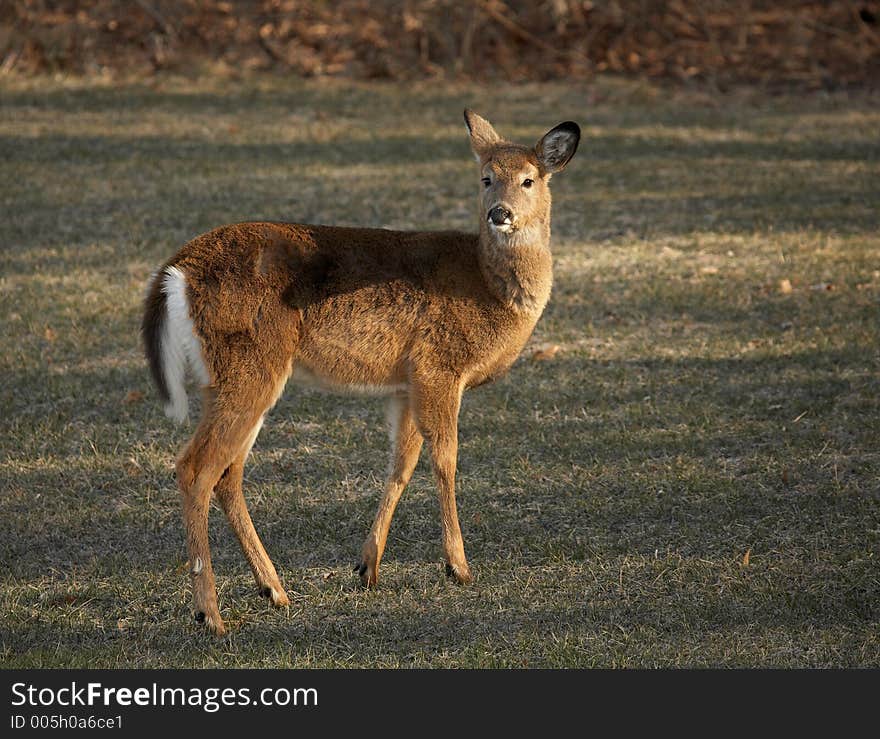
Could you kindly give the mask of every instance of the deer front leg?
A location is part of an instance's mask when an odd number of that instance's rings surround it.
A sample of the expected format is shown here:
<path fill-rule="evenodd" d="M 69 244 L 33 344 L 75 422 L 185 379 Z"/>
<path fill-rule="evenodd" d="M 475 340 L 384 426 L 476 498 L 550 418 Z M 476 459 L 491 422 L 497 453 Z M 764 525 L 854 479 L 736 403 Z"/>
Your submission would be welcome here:
<path fill-rule="evenodd" d="M 364 586 L 371 587 L 377 585 L 379 567 L 385 547 L 392 518 L 401 495 L 411 477 L 418 460 L 423 440 L 414 422 L 408 397 L 394 396 L 389 400 L 388 411 L 389 434 L 392 444 L 392 454 L 389 474 L 384 493 L 376 514 L 374 522 L 362 549 L 362 559 L 357 569 Z"/>
<path fill-rule="evenodd" d="M 455 494 L 455 480 L 457 461 L 458 431 L 458 417 L 461 395 L 461 388 L 458 382 L 438 382 L 437 377 L 433 377 L 417 389 L 414 395 L 418 424 L 423 435 L 429 442 L 440 503 L 442 536 L 447 575 L 464 584 L 470 583 L 472 578 L 466 559 L 458 517 Z"/>

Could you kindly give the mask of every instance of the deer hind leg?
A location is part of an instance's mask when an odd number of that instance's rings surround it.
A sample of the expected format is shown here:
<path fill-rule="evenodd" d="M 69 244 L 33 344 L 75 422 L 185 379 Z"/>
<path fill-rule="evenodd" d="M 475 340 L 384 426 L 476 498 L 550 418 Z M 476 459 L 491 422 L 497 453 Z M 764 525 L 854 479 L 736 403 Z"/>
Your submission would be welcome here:
<path fill-rule="evenodd" d="M 242 387 L 222 387 L 205 392 L 205 408 L 198 429 L 177 463 L 177 474 L 183 500 L 183 514 L 192 580 L 194 609 L 196 621 L 205 624 L 209 630 L 218 635 L 225 634 L 225 628 L 218 608 L 215 582 L 208 541 L 208 518 L 211 494 L 224 473 L 241 455 L 243 450 L 249 443 L 260 420 L 278 394 L 244 392 Z M 256 387 L 251 382 L 249 388 Z"/>
<path fill-rule="evenodd" d="M 254 527 L 247 507 L 242 488 L 244 464 L 262 426 L 262 416 L 252 431 L 238 456 L 226 469 L 215 487 L 214 491 L 247 560 L 253 573 L 260 594 L 269 599 L 274 606 L 279 607 L 289 605 L 289 600 L 275 569 Z"/>
<path fill-rule="evenodd" d="M 432 460 L 440 501 L 442 536 L 447 575 L 462 584 L 471 583 L 472 577 L 465 555 L 462 536 L 458 518 L 455 493 L 455 480 L 457 461 L 458 431 L 458 418 L 461 396 L 460 384 L 452 378 L 428 377 L 414 387 L 414 400 L 417 425 L 430 446 Z"/>
<path fill-rule="evenodd" d="M 408 397 L 392 396 L 388 403 L 388 417 L 392 447 L 390 469 L 383 496 L 380 502 L 373 525 L 363 546 L 361 562 L 357 568 L 364 586 L 369 587 L 375 586 L 378 582 L 379 567 L 385 547 L 390 526 L 397 504 L 412 475 L 418 460 L 423 440 L 414 422 Z"/>

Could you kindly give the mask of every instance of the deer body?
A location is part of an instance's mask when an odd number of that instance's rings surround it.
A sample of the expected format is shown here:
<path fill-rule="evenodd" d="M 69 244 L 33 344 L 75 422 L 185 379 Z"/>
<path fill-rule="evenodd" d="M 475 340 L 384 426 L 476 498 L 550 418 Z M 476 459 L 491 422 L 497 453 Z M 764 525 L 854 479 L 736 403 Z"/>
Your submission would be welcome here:
<path fill-rule="evenodd" d="M 375 585 L 393 512 L 427 439 L 438 485 L 447 573 L 462 583 L 471 581 L 454 502 L 458 410 L 463 390 L 497 378 L 509 368 L 531 334 L 549 298 L 552 282 L 547 179 L 573 156 L 578 132 L 575 124 L 563 124 L 544 136 L 545 152 L 504 143 L 486 121 L 466 111 L 472 146 L 486 178 L 480 209 L 487 214 L 479 234 L 451 232 L 411 232 L 280 223 L 243 223 L 219 228 L 190 241 L 156 274 L 147 297 L 143 331 L 151 369 L 169 415 L 183 421 L 187 408 L 183 379 L 187 367 L 203 387 L 203 411 L 199 426 L 177 463 L 197 619 L 216 633 L 223 633 L 207 539 L 207 513 L 212 493 L 217 496 L 249 562 L 261 592 L 276 605 L 287 605 L 288 598 L 251 522 L 241 490 L 243 466 L 269 408 L 276 402 L 288 379 L 333 390 L 386 394 L 393 453 L 389 478 L 358 569 L 365 585 Z M 525 178 L 535 184 L 541 185 L 517 206 L 515 194 Z M 560 129 L 556 160 L 545 141 Z"/>

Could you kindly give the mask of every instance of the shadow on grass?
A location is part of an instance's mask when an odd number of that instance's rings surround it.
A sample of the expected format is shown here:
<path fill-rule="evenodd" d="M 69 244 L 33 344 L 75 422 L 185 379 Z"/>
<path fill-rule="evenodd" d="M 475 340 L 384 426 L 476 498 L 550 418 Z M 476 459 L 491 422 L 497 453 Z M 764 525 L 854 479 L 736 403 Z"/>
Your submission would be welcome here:
<path fill-rule="evenodd" d="M 66 165 L 82 165 L 94 166 L 131 163 L 135 170 L 140 159 L 148 167 L 169 163 L 182 168 L 201 165 L 248 166 L 255 170 L 262 166 L 288 162 L 294 175 L 300 177 L 303 173 L 299 166 L 346 167 L 368 164 L 383 166 L 412 163 L 439 162 L 449 159 L 464 161 L 466 140 L 461 137 L 432 138 L 427 144 L 422 136 L 385 135 L 368 141 L 345 139 L 318 142 L 311 140 L 293 143 L 243 143 L 208 141 L 203 139 L 183 137 L 94 135 L 90 136 L 44 135 L 35 138 L 0 135 L 0 150 L 7 163 L 50 164 L 63 160 Z"/>
<path fill-rule="evenodd" d="M 319 86 L 293 84 L 268 90 L 238 85 L 233 85 L 220 91 L 160 90 L 138 85 L 116 85 L 111 88 L 63 89 L 36 92 L 24 91 L 4 91 L 4 106 L 11 108 L 49 110 L 63 115 L 83 112 L 112 113 L 140 112 L 147 114 L 157 111 L 192 115 L 208 113 L 223 114 L 247 112 L 257 108 L 270 116 L 281 116 L 299 113 L 317 113 L 327 109 L 329 116 L 348 116 L 356 118 L 373 118 L 377 109 L 411 115 L 430 115 L 413 103 L 428 100 L 433 108 L 451 108 L 450 119 L 461 123 L 462 100 L 467 99 L 467 93 L 440 90 L 435 87 L 422 91 L 410 90 L 403 96 L 395 84 L 373 84 L 366 86 L 346 84 L 331 84 Z M 370 112 L 364 116 L 365 106 Z"/>
<path fill-rule="evenodd" d="M 877 617 L 878 585 L 872 570 L 878 542 L 877 359 L 872 340 L 876 306 L 869 292 L 792 296 L 790 304 L 750 283 L 763 277 L 750 265 L 747 277 L 725 277 L 724 290 L 614 272 L 617 283 L 583 286 L 562 274 L 545 321 L 561 334 L 625 341 L 643 330 L 624 359 L 597 361 L 567 350 L 549 363 L 521 362 L 507 379 L 467 396 L 461 418 L 459 501 L 467 551 L 480 580 L 473 589 L 446 590 L 418 572 L 441 574 L 438 508 L 429 466 L 423 461 L 396 515 L 385 563 L 389 575 L 377 599 L 357 594 L 353 579 L 338 584 L 356 558 L 377 504 L 387 453 L 379 402 L 318 396 L 291 387 L 269 419 L 246 474 L 246 492 L 257 529 L 292 590 L 304 592 L 304 614 L 263 616 L 251 593 L 246 564 L 218 509 L 212 512 L 211 539 L 225 609 L 239 610 L 237 638 L 254 661 L 276 659 L 279 642 L 335 660 L 460 656 L 507 644 L 507 663 L 523 650 L 523 662 L 547 663 L 546 644 L 571 639 L 576 649 L 560 652 L 559 663 L 589 662 L 594 644 L 623 627 L 680 642 L 692 632 L 696 650 L 719 629 L 861 628 Z M 13 327 L 29 368 L 15 366 L 3 376 L 3 429 L 21 445 L 5 459 L 0 500 L 0 561 L 20 618 L 1 637 L 27 649 L 59 645 L 48 661 L 85 659 L 90 649 L 120 660 L 138 639 L 165 658 L 179 654 L 188 605 L 183 593 L 185 548 L 171 461 L 190 430 L 172 429 L 155 405 L 145 366 L 131 365 L 138 323 L 132 303 L 112 316 L 83 316 L 84 301 L 51 305 L 74 287 L 52 279 L 12 283 L 8 304 L 27 299 L 39 307 Z M 90 272 L 112 281 L 131 280 L 128 266 L 159 262 L 179 239 L 242 216 L 333 222 L 342 210 L 367 225 L 412 221 L 412 202 L 438 224 L 473 197 L 466 138 L 444 133 L 427 140 L 378 125 L 372 139 L 283 143 L 104 135 L 0 138 L 0 153 L 14 186 L 4 227 L 4 277 Z M 876 184 L 858 164 L 877 160 L 878 146 L 862 139 L 704 142 L 626 133 L 646 123 L 634 114 L 605 122 L 624 131 L 597 136 L 559 183 L 560 237 L 582 241 L 590 190 L 598 195 L 597 232 L 638 225 L 653 235 L 811 228 L 870 235 L 877 229 Z M 174 94 L 90 91 L 4 97 L 4 104 L 59 113 L 161 110 L 176 115 L 245 111 L 252 105 L 270 115 L 332 107 L 351 124 L 372 92 Z M 726 350 L 742 357 L 661 356 L 666 325 L 693 322 L 710 338 L 724 333 Z M 97 591 L 88 622 L 77 624 L 64 601 L 41 601 L 41 583 L 60 588 L 71 572 Z M 131 633 L 96 628 L 93 622 L 127 613 L 137 598 L 152 599 L 157 610 Z M 767 162 L 777 165 L 774 178 L 705 185 L 731 167 L 739 173 Z M 747 347 L 754 336 L 771 344 L 784 321 L 800 349 L 784 354 Z M 662 160 L 682 173 L 681 188 L 637 179 Z M 663 114 L 659 120 L 679 126 L 731 127 L 720 117 Z M 235 660 L 206 641 L 186 642 L 189 659 Z M 62 328 L 98 320 L 75 347 Z M 44 316 L 50 316 L 59 337 L 42 342 Z M 665 581 L 681 557 L 689 571 L 669 585 Z M 375 105 L 405 106 L 395 95 L 381 93 Z M 545 599 L 524 597 L 532 574 Z M 130 390 L 146 392 L 146 402 L 124 402 Z M 859 656 L 831 656 L 824 663 L 859 662 Z M 535 105 L 524 97 L 508 105 L 523 111 Z M 542 109 L 522 119 L 545 126 Z M 458 100 L 430 94 L 431 105 Z M 752 570 L 738 564 L 752 550 Z M 412 112 L 428 120 L 437 108 Z M 58 167 L 71 184 L 59 188 Z M 845 328 L 848 346 L 834 341 Z"/>
<path fill-rule="evenodd" d="M 810 462 L 823 441 L 856 448 L 878 429 L 869 408 L 841 413 L 838 404 L 854 392 L 850 382 L 837 376 L 834 368 L 859 359 L 843 350 L 770 358 L 646 360 L 605 363 L 570 356 L 539 367 L 522 362 L 505 382 L 468 394 L 462 413 L 459 487 L 466 540 L 472 556 L 481 561 L 512 553 L 530 560 L 564 555 L 583 562 L 598 552 L 621 554 L 673 550 L 692 556 L 716 557 L 737 545 L 772 550 L 852 549 L 858 521 L 873 518 L 880 492 L 846 493 L 850 478 L 864 479 L 866 470 L 832 472 Z M 3 551 L 7 569 L 18 577 L 33 577 L 53 568 L 104 567 L 123 560 L 161 565 L 182 556 L 182 540 L 171 460 L 190 429 L 172 431 L 152 403 L 128 407 L 105 388 L 147 387 L 146 371 L 123 369 L 62 374 L 45 393 L 55 411 L 39 421 L 63 429 L 70 454 L 42 467 L 8 471 L 0 511 L 5 524 Z M 292 568 L 353 562 L 377 505 L 387 453 L 381 426 L 381 403 L 305 393 L 292 386 L 269 418 L 245 477 L 257 528 L 278 561 Z M 438 547 L 439 531 L 433 481 L 424 460 L 396 517 L 391 546 L 395 560 L 422 559 Z M 215 510 L 211 530 L 221 543 L 217 561 L 245 566 L 220 514 Z M 124 449 L 144 440 L 166 464 L 145 466 Z M 110 463 L 92 463 L 92 448 L 120 447 Z M 26 371 L 8 378 L 12 389 L 34 387 L 35 377 Z M 86 423 L 88 438 L 77 438 L 67 419 Z M 812 415 L 797 426 L 791 420 L 807 406 Z M 314 429 L 305 440 L 291 419 Z M 549 411 L 536 420 L 534 399 Z M 356 435 L 339 436 L 357 418 Z M 29 396 L 29 405 L 39 407 L 41 397 Z"/>
<path fill-rule="evenodd" d="M 21 166 L 27 171 L 6 228 L 15 250 L 42 244 L 81 244 L 120 238 L 120 223 L 137 226 L 152 238 L 157 234 L 194 234 L 227 222 L 252 218 L 329 223 L 341 220 L 335 205 L 342 187 L 350 202 L 360 204 L 351 225 L 380 226 L 396 219 L 413 220 L 397 183 L 428 205 L 437 201 L 438 188 L 448 190 L 431 222 L 456 227 L 444 213 L 452 203 L 471 206 L 475 184 L 465 136 L 448 133 L 427 137 L 373 129 L 374 120 L 346 119 L 355 138 L 341 134 L 333 141 L 264 142 L 150 136 L 105 133 L 81 136 L 56 134 L 0 136 L 0 157 L 9 171 Z M 584 238 L 571 224 L 587 225 L 572 214 L 590 209 L 590 233 L 625 232 L 634 227 L 650 238 L 711 229 L 731 233 L 822 227 L 844 233 L 874 233 L 880 225 L 876 210 L 869 206 L 878 198 L 877 181 L 866 173 L 854 177 L 850 166 L 880 161 L 880 143 L 858 138 L 773 141 L 705 141 L 626 133 L 627 126 L 644 126 L 644 121 L 626 118 L 617 124 L 624 132 L 593 135 L 560 183 L 558 236 L 568 239 Z M 8 93 L 3 104 L 14 107 L 45 107 L 61 115 L 78 111 L 97 113 L 165 110 L 179 115 L 260 111 L 268 120 L 281 111 L 321 112 L 375 98 L 385 100 L 394 111 L 393 94 L 365 90 L 193 93 L 158 93 L 133 89 L 118 91 L 57 91 L 43 95 Z M 32 174 L 36 167 L 81 183 L 72 200 L 58 200 L 50 178 Z M 745 171 L 732 183 L 725 181 L 726 170 L 775 163 L 779 165 L 758 178 Z M 616 197 L 624 172 L 637 191 L 654 190 L 636 197 Z M 670 175 L 654 183 L 650 169 L 675 167 L 677 185 L 670 189 Z M 111 176 L 120 195 L 92 190 L 91 181 L 102 182 Z M 698 122 L 700 126 L 738 127 L 720 114 Z M 436 182 L 438 164 L 451 168 L 443 183 Z M 327 171 L 346 174 L 345 180 L 326 183 Z M 58 220 L 64 227 L 54 236 L 44 225 Z M 375 168 L 375 172 L 346 173 L 360 164 Z M 406 167 L 406 174 L 387 171 L 386 167 Z M 442 94 L 431 103 L 446 104 Z M 260 175 L 270 170 L 271 182 Z"/>
<path fill-rule="evenodd" d="M 426 662 L 507 666 L 567 666 L 607 664 L 624 659 L 636 665 L 643 641 L 650 644 L 654 661 L 708 664 L 765 663 L 768 659 L 786 665 L 834 662 L 853 666 L 877 659 L 877 646 L 868 635 L 877 616 L 876 589 L 860 585 L 867 573 L 864 566 L 844 571 L 821 568 L 799 570 L 795 576 L 764 566 L 751 571 L 723 565 L 708 569 L 691 560 L 627 563 L 608 559 L 595 569 L 560 568 L 543 571 L 512 561 L 519 574 L 547 586 L 546 578 L 564 575 L 564 585 L 542 591 L 499 593 L 500 570 L 492 573 L 494 579 L 462 589 L 435 584 L 409 598 L 406 583 L 399 577 L 373 594 L 347 593 L 336 584 L 297 582 L 294 586 L 309 593 L 308 602 L 281 612 L 261 609 L 256 595 L 239 581 L 221 593 L 232 640 L 218 641 L 193 626 L 185 597 L 161 598 L 155 593 L 138 596 L 135 610 L 114 591 L 98 585 L 72 595 L 59 594 L 52 603 L 32 602 L 43 616 L 15 624 L 4 637 L 27 648 L 29 662 L 47 643 L 54 646 L 48 664 L 81 665 L 84 660 L 117 666 L 164 664 L 171 654 L 178 665 L 204 666 L 234 664 L 245 654 L 251 665 L 303 664 L 318 666 L 377 663 L 404 666 Z M 729 642 L 745 635 L 767 645 L 760 657 Z M 691 582 L 709 582 L 708 593 L 669 579 L 679 575 Z M 157 584 L 154 578 L 134 568 L 131 581 Z M 79 623 L 64 622 L 82 608 L 89 609 Z M 779 644 L 772 636 L 782 628 L 792 640 Z M 116 617 L 130 622 L 126 631 L 116 627 Z M 490 596 L 481 601 L 479 590 L 489 590 Z M 429 582 L 424 576 L 416 576 L 422 588 Z M 722 583 L 727 587 L 723 595 L 714 593 Z M 497 608 L 496 599 L 502 599 L 509 607 Z"/>

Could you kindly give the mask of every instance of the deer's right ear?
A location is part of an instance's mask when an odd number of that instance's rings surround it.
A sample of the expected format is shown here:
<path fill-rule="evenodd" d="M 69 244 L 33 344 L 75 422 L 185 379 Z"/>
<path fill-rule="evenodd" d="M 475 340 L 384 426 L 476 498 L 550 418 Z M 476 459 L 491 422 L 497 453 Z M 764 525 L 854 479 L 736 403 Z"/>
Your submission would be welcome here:
<path fill-rule="evenodd" d="M 567 121 L 558 125 L 543 136 L 536 146 L 536 154 L 543 169 L 551 174 L 562 170 L 574 155 L 577 149 L 581 134 L 580 127 L 572 121 Z"/>
<path fill-rule="evenodd" d="M 464 118 L 470 136 L 471 148 L 478 162 L 482 161 L 485 154 L 491 147 L 501 141 L 501 137 L 496 132 L 489 122 L 469 109 L 464 109 Z"/>

